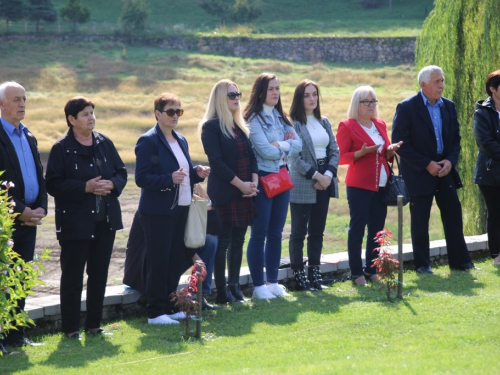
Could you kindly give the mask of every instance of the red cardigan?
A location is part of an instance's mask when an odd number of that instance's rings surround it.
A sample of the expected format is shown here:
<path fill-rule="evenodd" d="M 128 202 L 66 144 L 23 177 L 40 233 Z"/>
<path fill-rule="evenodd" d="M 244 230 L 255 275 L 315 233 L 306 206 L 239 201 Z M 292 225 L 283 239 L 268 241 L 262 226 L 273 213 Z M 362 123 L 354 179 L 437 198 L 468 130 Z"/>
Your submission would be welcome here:
<path fill-rule="evenodd" d="M 345 182 L 347 186 L 361 188 L 373 191 L 379 191 L 378 180 L 376 176 L 378 172 L 380 177 L 380 169 L 382 165 L 385 168 L 388 178 L 390 174 L 386 156 L 386 150 L 390 143 L 387 133 L 385 121 L 377 118 L 372 118 L 373 122 L 385 141 L 383 148 L 381 153 L 374 152 L 369 153 L 355 161 L 354 158 L 354 153 L 362 148 L 363 144 L 370 146 L 376 145 L 373 141 L 356 120 L 352 119 L 345 120 L 339 123 L 336 137 L 340 153 L 340 160 L 339 164 L 343 165 L 347 164 L 349 166 L 347 172 Z M 379 158 L 378 171 L 376 160 L 377 156 Z"/>

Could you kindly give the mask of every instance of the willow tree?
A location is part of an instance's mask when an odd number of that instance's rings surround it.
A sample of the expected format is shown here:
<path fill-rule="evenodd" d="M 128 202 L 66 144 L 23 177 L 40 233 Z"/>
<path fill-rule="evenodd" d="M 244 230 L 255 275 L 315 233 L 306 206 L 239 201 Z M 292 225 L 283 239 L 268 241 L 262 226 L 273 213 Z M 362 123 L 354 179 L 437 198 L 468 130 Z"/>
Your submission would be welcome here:
<path fill-rule="evenodd" d="M 464 219 L 464 230 L 467 235 L 485 233 L 485 206 L 478 188 L 473 182 L 473 178 L 477 148 L 473 131 L 473 116 L 476 101 L 487 97 L 485 90 L 484 83 L 488 74 L 500 68 L 500 50 L 497 45 L 500 38 L 500 0 L 436 0 L 434 8 L 424 22 L 423 30 L 416 44 L 416 67 L 418 71 L 424 66 L 432 64 L 443 68 L 445 75 L 445 96 L 453 100 L 456 104 L 462 139 L 461 144 L 462 148 L 458 168 L 465 187 L 460 190 Z"/>

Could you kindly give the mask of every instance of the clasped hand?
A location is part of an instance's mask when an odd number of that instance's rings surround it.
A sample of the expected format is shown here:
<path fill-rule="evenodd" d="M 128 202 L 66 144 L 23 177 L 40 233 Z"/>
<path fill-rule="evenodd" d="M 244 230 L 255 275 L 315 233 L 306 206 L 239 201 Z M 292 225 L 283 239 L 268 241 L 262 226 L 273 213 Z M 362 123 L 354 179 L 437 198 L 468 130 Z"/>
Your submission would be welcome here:
<path fill-rule="evenodd" d="M 17 217 L 22 223 L 20 224 L 23 226 L 36 226 L 41 224 L 41 219 L 43 219 L 46 215 L 46 210 L 40 207 L 35 209 L 28 208 L 30 207 L 25 207 L 24 211 Z"/>
<path fill-rule="evenodd" d="M 240 190 L 243 194 L 242 196 L 247 198 L 256 196 L 259 191 L 257 188 L 257 184 L 253 182 L 242 182 L 242 183 L 239 188 Z"/>
<path fill-rule="evenodd" d="M 432 176 L 443 177 L 449 174 L 452 168 L 452 166 L 451 162 L 445 159 L 437 162 L 433 161 L 432 160 L 426 168 L 427 170 Z"/>
<path fill-rule="evenodd" d="M 91 193 L 97 195 L 104 196 L 110 194 L 111 192 L 115 187 L 112 181 L 108 180 L 103 180 L 101 176 L 98 176 L 98 177 L 91 179 L 86 182 L 85 192 L 87 193 Z"/>

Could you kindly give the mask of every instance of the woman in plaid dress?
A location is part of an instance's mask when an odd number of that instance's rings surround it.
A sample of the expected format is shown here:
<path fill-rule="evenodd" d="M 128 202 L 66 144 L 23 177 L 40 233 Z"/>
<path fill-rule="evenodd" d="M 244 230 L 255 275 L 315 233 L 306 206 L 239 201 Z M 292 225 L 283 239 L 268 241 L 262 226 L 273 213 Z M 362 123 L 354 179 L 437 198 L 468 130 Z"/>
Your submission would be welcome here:
<path fill-rule="evenodd" d="M 257 163 L 249 139 L 249 130 L 241 114 L 240 101 L 242 95 L 235 83 L 227 79 L 223 79 L 215 84 L 211 92 L 206 112 L 199 125 L 199 130 L 204 149 L 209 161 L 212 172 L 208 180 L 208 193 L 219 211 L 222 226 L 222 230 L 219 236 L 214 266 L 214 278 L 217 290 L 216 302 L 220 303 L 244 301 L 244 297 L 239 287 L 239 279 L 245 236 L 248 226 L 252 224 L 256 214 L 254 199 L 257 193 L 258 177 Z M 225 270 L 226 254 L 228 266 L 228 287 L 226 288 Z"/>
<path fill-rule="evenodd" d="M 289 246 L 291 262 L 295 280 L 295 289 L 299 291 L 313 291 L 326 288 L 322 283 L 319 267 L 320 263 L 323 243 L 323 236 L 331 197 L 338 198 L 337 171 L 339 160 L 339 150 L 328 119 L 321 116 L 319 95 L 320 91 L 318 85 L 310 80 L 304 80 L 296 87 L 290 111 L 290 115 L 295 129 L 302 141 L 302 149 L 301 153 L 289 157 L 291 178 L 294 184 L 290 198 L 291 222 L 291 232 Z M 308 278 L 305 277 L 303 257 L 303 247 L 307 233 Z"/>

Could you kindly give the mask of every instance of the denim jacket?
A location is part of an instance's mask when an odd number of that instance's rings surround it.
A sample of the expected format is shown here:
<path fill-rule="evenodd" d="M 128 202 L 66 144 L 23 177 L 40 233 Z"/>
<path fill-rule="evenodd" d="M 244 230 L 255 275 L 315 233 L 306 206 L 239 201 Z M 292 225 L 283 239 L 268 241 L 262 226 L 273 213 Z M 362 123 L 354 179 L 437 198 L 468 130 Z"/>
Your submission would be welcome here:
<path fill-rule="evenodd" d="M 263 111 L 258 114 L 254 114 L 249 121 L 250 131 L 250 139 L 257 161 L 259 171 L 272 172 L 278 172 L 280 161 L 284 152 L 285 156 L 298 154 L 302 149 L 302 142 L 292 126 L 286 124 L 282 117 L 275 108 L 272 115 L 280 121 L 275 123 L 274 119 Z M 286 140 L 290 144 L 290 148 L 287 153 L 272 145 L 271 142 L 278 141 L 284 141 L 284 134 L 291 130 L 295 136 L 295 140 Z"/>

